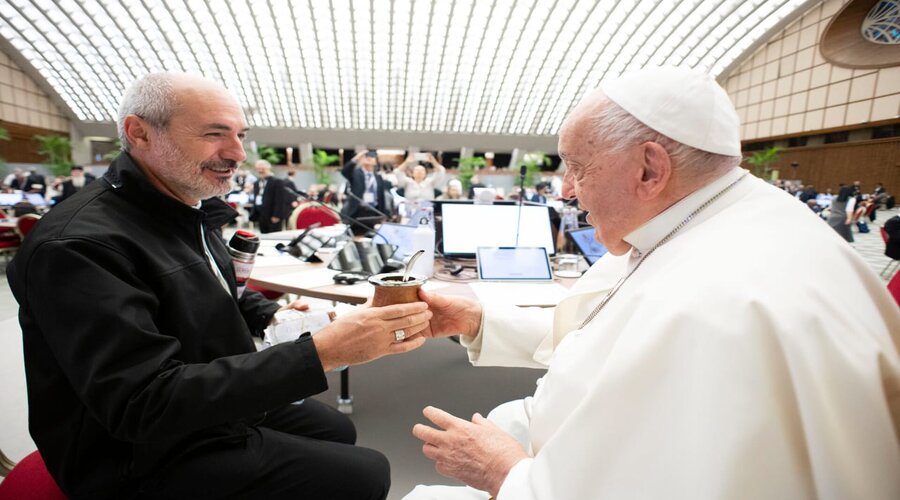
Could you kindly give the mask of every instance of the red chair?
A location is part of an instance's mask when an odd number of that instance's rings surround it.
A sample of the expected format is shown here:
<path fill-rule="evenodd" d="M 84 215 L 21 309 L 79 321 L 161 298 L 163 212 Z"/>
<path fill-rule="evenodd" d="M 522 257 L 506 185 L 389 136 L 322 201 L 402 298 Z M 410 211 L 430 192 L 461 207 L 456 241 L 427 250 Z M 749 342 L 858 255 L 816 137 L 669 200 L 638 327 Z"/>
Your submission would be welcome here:
<path fill-rule="evenodd" d="M 340 219 L 330 209 L 320 206 L 309 206 L 302 209 L 298 214 L 295 225 L 296 229 L 305 229 L 314 224 L 319 223 L 320 227 L 331 226 L 339 223 Z"/>
<path fill-rule="evenodd" d="M 16 222 L 16 230 L 21 238 L 24 239 L 37 223 L 41 217 L 35 214 L 26 214 L 19 217 Z"/>
<path fill-rule="evenodd" d="M 10 260 L 10 256 L 14 254 L 21 245 L 22 240 L 16 227 L 10 227 L 6 228 L 0 229 L 0 253 L 3 254 L 6 264 L 8 264 Z M 8 218 L 6 213 L 0 210 L 0 220 L 7 221 Z"/>
<path fill-rule="evenodd" d="M 16 464 L 0 484 L 0 500 L 63 500 L 67 498 L 48 471 L 39 451 L 35 451 L 28 455 Z"/>
<path fill-rule="evenodd" d="M 247 288 L 258 292 L 262 294 L 267 298 L 274 301 L 280 298 L 285 293 L 276 291 L 255 286 L 251 284 L 247 284 Z"/>
<path fill-rule="evenodd" d="M 900 271 L 893 276 L 893 277 L 888 284 L 887 287 L 889 291 L 899 306 L 900 306 Z"/>
<path fill-rule="evenodd" d="M 6 264 L 9 264 L 10 256 L 14 254 L 21 245 L 21 238 L 14 232 L 5 232 L 0 233 L 0 253 L 3 254 Z"/>
<path fill-rule="evenodd" d="M 11 237 L 18 239 L 18 236 L 15 231 L 15 227 L 7 227 L 0 229 L 0 238 Z M 10 222 L 9 216 L 0 208 L 0 222 Z"/>

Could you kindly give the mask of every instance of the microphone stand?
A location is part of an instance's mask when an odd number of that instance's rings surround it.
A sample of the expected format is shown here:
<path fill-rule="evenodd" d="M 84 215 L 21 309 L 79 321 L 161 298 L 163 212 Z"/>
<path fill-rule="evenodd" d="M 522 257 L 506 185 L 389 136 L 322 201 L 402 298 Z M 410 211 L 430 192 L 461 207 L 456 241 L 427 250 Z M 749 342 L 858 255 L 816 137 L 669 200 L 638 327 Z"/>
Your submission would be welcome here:
<path fill-rule="evenodd" d="M 374 207 L 376 206 L 371 205 L 367 202 L 356 195 L 348 188 L 345 193 L 347 194 L 360 203 L 365 205 L 369 209 L 373 211 L 380 216 L 384 217 L 389 220 L 391 217 Z"/>
<path fill-rule="evenodd" d="M 516 241 L 515 246 L 518 247 L 519 243 L 519 239 L 522 207 L 525 193 L 524 189 L 524 185 L 526 174 L 527 169 L 525 165 L 520 166 L 520 192 L 518 202 L 517 229 L 516 227 Z"/>

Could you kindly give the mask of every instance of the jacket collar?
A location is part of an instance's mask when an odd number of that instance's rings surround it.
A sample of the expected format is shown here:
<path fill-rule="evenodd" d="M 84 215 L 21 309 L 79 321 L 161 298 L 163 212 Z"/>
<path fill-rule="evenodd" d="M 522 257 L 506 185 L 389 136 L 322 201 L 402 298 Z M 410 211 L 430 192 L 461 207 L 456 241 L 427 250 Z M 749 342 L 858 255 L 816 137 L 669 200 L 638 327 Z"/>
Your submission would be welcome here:
<path fill-rule="evenodd" d="M 103 178 L 115 191 L 126 197 L 135 204 L 150 208 L 157 214 L 162 213 L 169 216 L 189 220 L 200 219 L 205 226 L 212 228 L 217 228 L 234 220 L 238 214 L 222 200 L 218 198 L 210 198 L 203 201 L 199 210 L 162 193 L 151 184 L 143 172 L 136 164 L 130 154 L 123 151 L 112 163 Z"/>

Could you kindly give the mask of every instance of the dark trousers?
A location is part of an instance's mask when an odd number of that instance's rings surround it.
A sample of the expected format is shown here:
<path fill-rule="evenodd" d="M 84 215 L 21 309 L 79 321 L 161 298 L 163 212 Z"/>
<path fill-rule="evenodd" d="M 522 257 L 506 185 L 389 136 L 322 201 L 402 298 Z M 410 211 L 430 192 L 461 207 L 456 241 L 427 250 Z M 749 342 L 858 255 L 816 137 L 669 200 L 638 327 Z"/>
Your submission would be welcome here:
<path fill-rule="evenodd" d="M 258 222 L 260 233 L 267 233 L 281 231 L 284 229 L 284 219 L 279 220 L 276 224 L 271 222 L 271 216 L 264 216 L 260 215 Z"/>
<path fill-rule="evenodd" d="M 191 452 L 142 484 L 140 498 L 167 499 L 200 499 L 229 498 L 252 499 L 320 499 L 324 500 L 359 499 L 385 499 L 390 488 L 390 471 L 387 459 L 377 451 L 355 446 L 356 432 L 352 422 L 337 410 L 315 400 L 307 399 L 301 404 L 288 406 L 268 413 L 265 419 L 251 430 L 250 438 L 244 442 L 216 445 Z"/>

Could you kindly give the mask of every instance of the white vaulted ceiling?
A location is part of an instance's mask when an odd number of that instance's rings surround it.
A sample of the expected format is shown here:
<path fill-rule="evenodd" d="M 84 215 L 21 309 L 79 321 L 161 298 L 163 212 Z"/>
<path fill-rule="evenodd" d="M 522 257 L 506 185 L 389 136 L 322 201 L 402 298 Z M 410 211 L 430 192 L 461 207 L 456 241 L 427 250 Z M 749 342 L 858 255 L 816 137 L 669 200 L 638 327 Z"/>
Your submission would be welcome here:
<path fill-rule="evenodd" d="M 253 127 L 539 135 L 555 135 L 567 111 L 602 80 L 645 65 L 680 64 L 703 68 L 717 77 L 742 57 L 771 30 L 810 5 L 809 0 L 669 0 L 665 1 L 405 0 L 124 0 L 0 0 L 0 35 L 26 59 L 81 122 L 112 122 L 125 87 L 147 72 L 167 70 L 198 72 L 226 84 L 239 98 Z"/>

